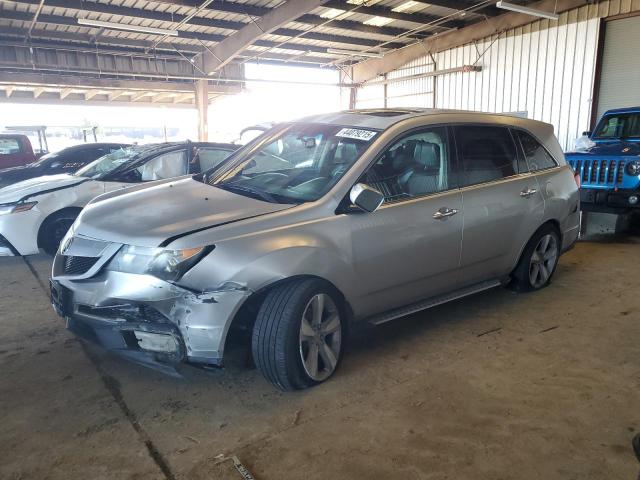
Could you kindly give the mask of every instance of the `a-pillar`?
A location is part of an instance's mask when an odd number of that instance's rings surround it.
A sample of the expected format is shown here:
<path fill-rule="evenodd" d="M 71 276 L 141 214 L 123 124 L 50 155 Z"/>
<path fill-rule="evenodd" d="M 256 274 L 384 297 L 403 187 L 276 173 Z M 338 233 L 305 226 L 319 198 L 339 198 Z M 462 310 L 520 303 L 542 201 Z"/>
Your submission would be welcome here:
<path fill-rule="evenodd" d="M 199 141 L 208 141 L 208 109 L 209 105 L 208 86 L 208 81 L 200 79 L 201 80 L 196 80 L 195 89 L 195 101 L 198 112 L 198 131 Z"/>

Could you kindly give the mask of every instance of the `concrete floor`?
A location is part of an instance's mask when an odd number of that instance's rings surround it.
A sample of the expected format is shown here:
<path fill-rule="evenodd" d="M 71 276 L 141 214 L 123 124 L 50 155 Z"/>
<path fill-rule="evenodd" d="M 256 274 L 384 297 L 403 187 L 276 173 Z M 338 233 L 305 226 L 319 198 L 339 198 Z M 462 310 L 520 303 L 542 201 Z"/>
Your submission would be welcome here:
<path fill-rule="evenodd" d="M 640 428 L 640 297 L 638 293 L 639 237 L 617 237 L 582 243 L 562 258 L 553 285 L 540 292 L 521 296 L 499 288 L 367 331 L 352 342 L 336 378 L 318 388 L 288 395 L 275 390 L 255 371 L 244 367 L 241 354 L 224 371 L 187 370 L 185 379 L 169 378 L 105 354 L 74 339 L 51 310 L 45 290 L 50 260 L 44 257 L 0 259 L 0 417 L 0 479 L 241 479 L 238 474 L 215 463 L 217 454 L 236 454 L 258 480 L 281 479 L 582 479 L 632 479 L 639 469 L 630 447 L 630 440 Z"/>

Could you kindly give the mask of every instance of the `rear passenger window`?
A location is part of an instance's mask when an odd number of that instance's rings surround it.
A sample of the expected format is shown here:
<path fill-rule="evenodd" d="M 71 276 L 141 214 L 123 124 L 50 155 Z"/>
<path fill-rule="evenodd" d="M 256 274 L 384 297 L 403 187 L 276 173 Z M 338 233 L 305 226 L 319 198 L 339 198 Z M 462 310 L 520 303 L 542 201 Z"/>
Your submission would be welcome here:
<path fill-rule="evenodd" d="M 515 175 L 518 170 L 518 157 L 516 147 L 510 132 L 506 127 L 479 126 L 457 126 L 456 131 L 456 140 L 463 169 L 463 182 L 465 186 L 473 185 L 498 180 Z"/>
<path fill-rule="evenodd" d="M 394 143 L 387 149 L 376 163 L 366 173 L 362 181 L 383 193 L 386 203 L 427 195 L 447 190 L 456 187 L 449 159 L 449 143 L 446 129 L 442 127 L 435 127 L 408 135 Z"/>
<path fill-rule="evenodd" d="M 514 132 L 518 137 L 522 146 L 529 170 L 533 172 L 555 167 L 558 165 L 553 158 L 535 138 L 527 132 L 518 130 Z"/>

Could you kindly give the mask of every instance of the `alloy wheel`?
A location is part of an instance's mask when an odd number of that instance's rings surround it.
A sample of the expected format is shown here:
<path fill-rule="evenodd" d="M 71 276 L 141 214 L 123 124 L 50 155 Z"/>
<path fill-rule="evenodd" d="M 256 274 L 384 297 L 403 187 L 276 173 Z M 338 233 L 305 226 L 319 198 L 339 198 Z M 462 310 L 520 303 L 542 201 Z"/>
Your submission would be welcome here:
<path fill-rule="evenodd" d="M 558 258 L 558 242 L 555 235 L 550 233 L 545 235 L 540 239 L 533 252 L 531 257 L 529 269 L 529 280 L 532 287 L 539 288 L 546 284 L 553 272 Z"/>
<path fill-rule="evenodd" d="M 341 338 L 342 332 L 340 315 L 337 306 L 328 294 L 321 293 L 313 296 L 307 304 L 302 316 L 299 338 L 299 350 L 304 369 L 308 376 L 315 381 L 323 381 L 331 375 L 337 366 L 341 350 Z"/>

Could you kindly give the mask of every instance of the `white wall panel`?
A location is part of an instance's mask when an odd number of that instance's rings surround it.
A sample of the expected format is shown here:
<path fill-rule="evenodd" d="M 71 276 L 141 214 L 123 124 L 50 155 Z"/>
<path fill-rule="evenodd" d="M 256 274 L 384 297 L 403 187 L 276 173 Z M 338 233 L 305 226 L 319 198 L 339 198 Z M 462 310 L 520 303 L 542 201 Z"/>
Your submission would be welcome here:
<path fill-rule="evenodd" d="M 424 78 L 401 80 L 403 81 L 392 81 L 387 84 L 387 106 L 391 108 L 394 107 L 416 107 L 433 108 L 433 97 L 434 77 L 422 77 Z M 387 76 L 387 80 L 392 80 L 405 77 L 409 77 L 430 72 L 434 70 L 434 65 L 430 57 L 424 57 L 409 63 L 400 69 L 390 72 Z"/>
<path fill-rule="evenodd" d="M 384 89 L 383 85 L 367 85 L 358 89 L 356 99 L 356 108 L 383 108 L 385 103 L 384 98 Z"/>

